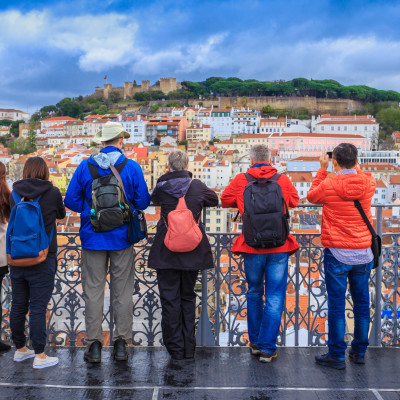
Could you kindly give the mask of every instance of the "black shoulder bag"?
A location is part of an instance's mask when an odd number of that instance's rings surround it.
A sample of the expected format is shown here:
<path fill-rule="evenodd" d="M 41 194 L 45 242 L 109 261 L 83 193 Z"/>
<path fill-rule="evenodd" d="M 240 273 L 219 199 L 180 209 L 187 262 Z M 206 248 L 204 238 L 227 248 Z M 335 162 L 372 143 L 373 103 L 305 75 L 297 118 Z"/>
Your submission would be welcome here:
<path fill-rule="evenodd" d="M 355 207 L 357 208 L 359 212 L 367 226 L 372 236 L 372 238 L 371 249 L 374 256 L 374 267 L 372 268 L 376 268 L 379 264 L 379 258 L 381 255 L 381 236 L 377 235 L 374 229 L 366 215 L 359 201 L 360 200 L 354 200 Z"/>

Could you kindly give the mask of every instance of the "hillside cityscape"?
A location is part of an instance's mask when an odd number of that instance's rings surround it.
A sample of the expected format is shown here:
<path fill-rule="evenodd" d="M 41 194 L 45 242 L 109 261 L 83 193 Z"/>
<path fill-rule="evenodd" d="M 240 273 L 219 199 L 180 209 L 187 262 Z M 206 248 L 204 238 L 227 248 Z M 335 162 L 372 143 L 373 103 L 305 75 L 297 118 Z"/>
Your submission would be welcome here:
<path fill-rule="evenodd" d="M 219 195 L 238 173 L 246 171 L 250 167 L 249 150 L 253 144 L 265 144 L 271 149 L 272 163 L 280 173 L 286 174 L 298 191 L 302 206 L 290 211 L 292 232 L 296 234 L 313 235 L 320 233 L 322 209 L 307 204 L 306 197 L 319 166 L 319 158 L 322 152 L 332 151 L 340 142 L 354 143 L 359 152 L 359 164 L 361 169 L 372 174 L 377 183 L 373 204 L 385 204 L 383 232 L 400 232 L 399 204 L 400 200 L 400 94 L 392 91 L 380 91 L 362 86 L 344 87 L 334 81 L 311 81 L 298 79 L 288 82 L 266 83 L 234 79 L 210 78 L 203 83 L 177 82 L 175 78 L 162 78 L 153 85 L 148 81 L 126 82 L 120 88 L 106 82 L 103 87 L 96 87 L 93 94 L 73 99 L 65 98 L 55 105 L 45 106 L 33 114 L 13 109 L 0 109 L 0 159 L 7 167 L 9 184 L 21 179 L 24 164 L 27 158 L 36 155 L 44 158 L 49 168 L 51 181 L 64 194 L 79 163 L 100 151 L 94 137 L 107 121 L 118 121 L 131 136 L 124 144 L 124 154 L 141 166 L 149 191 L 153 190 L 159 177 L 166 173 L 168 154 L 175 149 L 185 150 L 189 156 L 189 169 L 195 178 L 200 179 Z M 242 314 L 245 297 L 243 293 L 234 298 L 236 306 L 232 308 L 229 286 L 238 281 L 244 283 L 244 276 L 238 272 L 222 285 L 220 296 L 211 301 L 212 307 L 222 309 L 227 326 L 234 320 L 238 332 L 246 332 L 246 319 Z M 234 218 L 238 210 L 217 208 L 207 209 L 204 219 L 207 232 L 211 234 L 236 234 L 241 232 L 242 220 Z M 308 254 L 301 252 L 299 261 L 302 280 L 298 302 L 301 314 L 313 314 L 312 309 L 318 302 L 317 297 L 310 303 L 309 285 L 320 280 L 318 268 Z M 57 224 L 59 234 L 78 234 L 80 224 L 80 215 L 68 210 L 66 218 Z M 294 275 L 295 261 L 291 259 L 286 305 L 287 313 L 294 312 L 295 302 Z M 240 269 L 239 263 L 224 251 L 218 260 L 224 280 L 231 269 Z M 160 208 L 151 206 L 145 211 L 149 232 L 154 234 L 160 215 Z M 317 332 L 327 332 L 327 315 L 320 311 L 313 316 Z M 65 271 L 77 271 L 76 255 L 66 259 L 61 250 Z M 286 345 L 295 345 L 290 323 L 286 328 Z M 300 332 L 300 344 L 307 345 L 308 332 L 305 325 Z M 223 328 L 219 334 L 220 343 L 227 345 L 231 340 Z M 56 318 L 54 329 L 61 329 L 66 319 L 62 317 Z M 134 323 L 139 331 L 144 319 L 138 317 Z M 60 247 L 67 244 L 66 236 L 59 236 Z M 83 315 L 75 315 L 79 322 L 83 323 Z M 318 237 L 314 244 L 320 244 Z"/>

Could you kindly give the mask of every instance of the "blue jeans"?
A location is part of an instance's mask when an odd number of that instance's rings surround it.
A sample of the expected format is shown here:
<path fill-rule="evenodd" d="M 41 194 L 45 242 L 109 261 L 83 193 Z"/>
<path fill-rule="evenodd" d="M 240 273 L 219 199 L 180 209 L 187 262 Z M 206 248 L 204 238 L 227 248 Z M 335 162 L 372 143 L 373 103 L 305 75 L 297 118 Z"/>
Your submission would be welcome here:
<path fill-rule="evenodd" d="M 329 354 L 333 357 L 339 360 L 344 360 L 347 346 L 344 339 L 345 333 L 345 313 L 347 280 L 349 281 L 351 297 L 353 301 L 354 319 L 354 339 L 351 344 L 353 352 L 363 357 L 369 344 L 368 336 L 370 320 L 369 281 L 371 271 L 374 262 L 357 265 L 348 265 L 340 262 L 334 257 L 329 249 L 325 249 L 324 254 L 324 262 L 325 280 L 328 297 L 328 319 L 329 329 L 328 340 Z"/>
<path fill-rule="evenodd" d="M 12 288 L 12 302 L 10 318 L 10 326 L 12 334 L 12 339 L 17 349 L 24 347 L 26 343 L 25 328 L 25 321 L 27 312 L 29 311 L 29 322 L 30 336 L 33 348 L 36 354 L 44 352 L 47 334 L 46 331 L 46 312 L 48 304 L 51 298 L 54 287 L 54 280 L 56 271 L 57 259 L 53 257 L 48 257 L 45 261 L 37 265 L 29 267 L 10 267 L 10 273 Z"/>
<path fill-rule="evenodd" d="M 272 353 L 277 349 L 276 342 L 279 333 L 286 292 L 288 269 L 288 263 L 289 253 L 257 254 L 243 253 L 244 267 L 248 287 L 247 294 L 247 311 L 248 331 L 250 343 L 257 345 L 260 350 L 268 353 Z M 263 299 L 264 291 L 265 286 L 265 308 Z"/>

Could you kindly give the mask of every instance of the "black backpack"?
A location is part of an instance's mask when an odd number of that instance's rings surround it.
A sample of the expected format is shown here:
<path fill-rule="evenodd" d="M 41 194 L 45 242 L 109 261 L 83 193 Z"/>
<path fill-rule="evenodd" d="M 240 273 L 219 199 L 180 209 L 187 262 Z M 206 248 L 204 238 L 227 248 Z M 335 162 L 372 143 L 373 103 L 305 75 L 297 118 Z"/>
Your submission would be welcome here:
<path fill-rule="evenodd" d="M 87 203 L 91 209 L 90 218 L 94 232 L 105 232 L 110 231 L 126 223 L 130 223 L 131 213 L 131 208 L 126 197 L 122 181 L 119 175 L 129 159 L 125 158 L 126 159 L 115 167 L 111 166 L 111 174 L 102 176 L 101 177 L 96 166 L 88 162 L 89 171 L 93 180 L 92 187 L 92 206 L 86 198 Z"/>
<path fill-rule="evenodd" d="M 244 235 L 245 242 L 250 246 L 256 248 L 272 248 L 279 247 L 285 244 L 289 234 L 289 213 L 287 205 L 283 197 L 281 188 L 278 181 L 280 174 L 274 174 L 270 179 L 262 178 L 255 179 L 252 175 L 245 173 L 248 182 L 243 193 L 244 199 L 244 212 L 242 218 L 243 227 L 242 231 Z"/>

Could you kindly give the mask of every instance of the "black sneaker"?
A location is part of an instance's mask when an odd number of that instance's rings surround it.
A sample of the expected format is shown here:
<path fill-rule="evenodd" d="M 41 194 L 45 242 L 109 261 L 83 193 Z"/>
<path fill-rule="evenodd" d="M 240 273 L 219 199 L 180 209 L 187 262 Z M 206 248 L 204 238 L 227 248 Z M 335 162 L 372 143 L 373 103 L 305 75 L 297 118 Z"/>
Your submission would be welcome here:
<path fill-rule="evenodd" d="M 251 354 L 255 356 L 259 356 L 261 353 L 261 352 L 257 346 L 256 344 L 252 344 L 250 343 L 249 347 Z"/>
<path fill-rule="evenodd" d="M 315 356 L 315 360 L 317 364 L 324 366 L 330 367 L 339 370 L 346 369 L 346 365 L 345 361 L 338 360 L 334 358 L 328 353 L 324 354 Z"/>
<path fill-rule="evenodd" d="M 97 340 L 92 343 L 88 349 L 87 348 L 84 355 L 84 359 L 86 362 L 93 363 L 100 363 L 101 361 L 101 354 L 102 344 Z"/>
<path fill-rule="evenodd" d="M 0 353 L 9 351 L 10 349 L 11 351 L 11 346 L 1 341 L 0 342 Z M 1 285 L 1 281 L 0 283 Z M 0 311 L 1 313 L 1 309 Z"/>
<path fill-rule="evenodd" d="M 128 359 L 128 354 L 126 346 L 126 342 L 124 339 L 120 338 L 114 342 L 114 359 L 117 361 L 127 361 Z"/>
<path fill-rule="evenodd" d="M 262 351 L 260 353 L 259 361 L 263 363 L 268 363 L 272 361 L 273 359 L 277 357 L 277 351 L 273 352 L 274 353 L 269 353 Z"/>
<path fill-rule="evenodd" d="M 353 363 L 358 364 L 365 364 L 364 356 L 358 354 L 352 351 L 354 350 L 350 349 L 349 352 L 349 358 Z"/>

